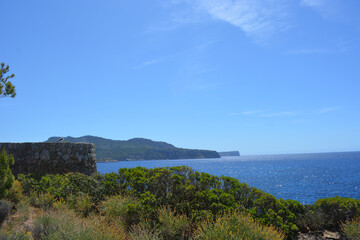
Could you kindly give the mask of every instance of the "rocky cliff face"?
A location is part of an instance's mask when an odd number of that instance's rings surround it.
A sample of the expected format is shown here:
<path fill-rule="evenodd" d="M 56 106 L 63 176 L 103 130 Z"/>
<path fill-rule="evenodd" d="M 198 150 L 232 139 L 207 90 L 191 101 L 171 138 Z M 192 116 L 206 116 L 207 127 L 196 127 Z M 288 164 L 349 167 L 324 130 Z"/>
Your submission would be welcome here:
<path fill-rule="evenodd" d="M 90 175 L 97 172 L 96 162 L 95 145 L 87 143 L 0 143 L 0 151 L 4 148 L 6 152 L 14 156 L 15 164 L 11 167 L 14 174 L 16 175 L 22 173 L 24 174 L 37 172 L 38 173 L 47 173 L 51 174 L 72 172 L 78 172 Z"/>

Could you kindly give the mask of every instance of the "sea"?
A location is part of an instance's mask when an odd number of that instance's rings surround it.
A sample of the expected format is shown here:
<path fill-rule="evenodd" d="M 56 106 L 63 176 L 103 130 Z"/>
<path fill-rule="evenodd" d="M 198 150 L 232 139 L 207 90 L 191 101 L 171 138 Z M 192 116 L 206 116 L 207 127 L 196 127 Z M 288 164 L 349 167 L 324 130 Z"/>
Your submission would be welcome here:
<path fill-rule="evenodd" d="M 189 159 L 167 160 L 125 161 L 109 163 L 97 163 L 97 169 L 101 173 L 117 172 L 119 168 L 133 168 L 139 166 L 150 168 L 180 166 L 187 166 L 197 171 L 204 172 L 214 175 L 221 176 L 227 176 L 235 178 L 241 182 L 246 183 L 251 187 L 255 187 L 273 195 L 278 199 L 289 199 L 296 200 L 304 204 L 312 204 L 319 199 L 339 196 L 360 199 L 360 152 L 337 152 L 335 153 L 288 154 L 274 155 L 257 155 L 233 157 L 227 157 L 212 159 Z"/>

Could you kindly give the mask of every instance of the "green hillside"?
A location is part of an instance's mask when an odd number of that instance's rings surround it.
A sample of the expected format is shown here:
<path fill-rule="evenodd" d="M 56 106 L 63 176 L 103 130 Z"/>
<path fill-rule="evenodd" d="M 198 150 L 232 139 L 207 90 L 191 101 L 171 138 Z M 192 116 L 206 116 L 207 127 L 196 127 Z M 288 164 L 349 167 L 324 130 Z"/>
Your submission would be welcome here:
<path fill-rule="evenodd" d="M 187 149 L 179 148 L 165 142 L 153 141 L 149 139 L 139 138 L 135 138 L 128 140 L 114 140 L 91 136 L 85 136 L 77 138 L 71 137 L 69 136 L 64 139 L 65 142 L 86 142 L 95 144 L 97 159 L 98 162 L 105 161 L 111 161 L 118 160 L 116 161 L 131 160 L 152 160 L 175 159 L 207 158 L 219 158 L 220 156 L 216 151 Z M 60 137 L 51 137 L 45 142 L 57 142 Z"/>

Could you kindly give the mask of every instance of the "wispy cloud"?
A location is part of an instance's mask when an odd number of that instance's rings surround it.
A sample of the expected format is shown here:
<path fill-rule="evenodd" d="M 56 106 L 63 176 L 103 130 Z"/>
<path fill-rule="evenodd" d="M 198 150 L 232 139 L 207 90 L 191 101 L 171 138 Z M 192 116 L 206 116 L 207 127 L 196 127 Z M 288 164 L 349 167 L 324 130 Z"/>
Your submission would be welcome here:
<path fill-rule="evenodd" d="M 290 111 L 274 112 L 259 110 L 248 110 L 250 111 L 246 111 L 239 113 L 235 112 L 231 113 L 230 112 L 229 115 L 234 116 L 240 115 L 247 116 L 268 117 L 279 117 L 284 116 L 284 117 L 297 115 L 300 113 L 296 111 Z"/>
<path fill-rule="evenodd" d="M 328 108 L 324 108 L 318 111 L 317 114 L 322 114 L 335 111 L 341 108 L 342 107 L 326 107 Z"/>
<path fill-rule="evenodd" d="M 347 38 L 342 38 L 335 41 L 330 45 L 333 45 L 326 48 L 311 48 L 295 49 L 287 51 L 286 54 L 295 55 L 315 55 L 334 54 L 339 54 L 348 52 L 358 47 L 352 41 L 345 39 Z"/>
<path fill-rule="evenodd" d="M 204 42 L 194 47 L 197 49 L 202 50 L 200 49 L 205 49 L 218 42 L 217 40 L 213 40 L 205 42 Z"/>
<path fill-rule="evenodd" d="M 253 115 L 258 114 L 264 112 L 261 110 L 248 110 L 250 111 L 246 111 L 242 112 L 242 115 Z"/>
<path fill-rule="evenodd" d="M 340 16 L 342 11 L 341 6 L 341 1 L 337 0 L 301 0 L 301 5 L 305 7 L 310 7 L 317 11 L 322 17 L 326 19 L 339 17 L 339 14 Z"/>
<path fill-rule="evenodd" d="M 298 112 L 294 111 L 286 111 L 282 112 L 268 113 L 260 114 L 260 116 L 265 117 L 274 117 L 289 116 L 293 116 L 298 115 Z"/>
<path fill-rule="evenodd" d="M 288 20 L 289 16 L 287 9 L 287 1 L 283 0 L 204 0 L 185 0 L 181 1 L 177 0 L 176 3 L 185 2 L 191 5 L 197 13 L 205 13 L 211 16 L 212 18 L 226 22 L 241 29 L 245 34 L 253 38 L 257 41 L 261 41 L 268 36 L 274 33 L 288 29 L 290 25 Z"/>
<path fill-rule="evenodd" d="M 304 6 L 311 7 L 324 7 L 322 6 L 326 5 L 326 0 L 301 0 L 301 4 Z"/>
<path fill-rule="evenodd" d="M 140 68 L 156 64 L 162 61 L 162 59 L 155 59 L 151 60 L 145 61 L 138 65 L 137 68 Z"/>

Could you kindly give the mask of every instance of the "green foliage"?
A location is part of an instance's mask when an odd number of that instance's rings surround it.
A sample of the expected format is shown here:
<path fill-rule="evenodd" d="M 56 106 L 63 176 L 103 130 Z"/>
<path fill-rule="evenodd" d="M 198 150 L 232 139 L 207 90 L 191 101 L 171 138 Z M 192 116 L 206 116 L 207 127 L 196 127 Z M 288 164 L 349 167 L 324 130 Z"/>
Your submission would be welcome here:
<path fill-rule="evenodd" d="M 10 75 L 5 77 L 9 70 L 9 65 L 5 66 L 5 63 L 0 63 L 0 97 L 7 97 L 5 96 L 15 97 L 16 95 L 15 86 L 8 80 L 14 77 L 16 76 L 13 74 Z"/>
<path fill-rule="evenodd" d="M 288 236 L 292 236 L 299 230 L 295 224 L 296 216 L 290 209 L 291 208 L 295 211 L 302 211 L 302 205 L 295 201 L 293 202 L 278 200 L 271 195 L 241 183 L 237 179 L 226 177 L 219 177 L 204 173 L 197 172 L 187 167 L 183 167 L 162 168 L 148 169 L 140 167 L 129 169 L 124 168 L 119 170 L 118 182 L 122 187 L 121 192 L 129 191 L 132 195 L 141 200 L 146 196 L 148 200 L 152 198 L 151 205 L 143 202 L 144 208 L 158 208 L 162 206 L 167 206 L 179 213 L 186 214 L 195 221 L 198 219 L 204 219 L 203 214 L 210 216 L 215 216 L 231 209 L 239 209 L 251 213 L 254 218 L 258 219 L 265 224 L 270 224 L 284 231 Z"/>
<path fill-rule="evenodd" d="M 360 218 L 356 218 L 350 221 L 349 220 L 344 223 L 341 227 L 341 229 L 347 238 L 347 239 L 352 240 L 356 240 L 360 239 Z"/>
<path fill-rule="evenodd" d="M 127 229 L 136 224 L 140 222 L 143 212 L 142 205 L 136 200 L 130 197 L 125 197 L 118 195 L 119 196 L 114 196 L 103 202 L 102 201 L 101 209 L 102 213 L 109 219 L 114 219 L 118 218 L 122 221 Z"/>
<path fill-rule="evenodd" d="M 64 139 L 68 142 L 88 142 L 96 144 L 96 153 L 98 161 L 125 160 L 143 160 L 166 159 L 213 158 L 218 158 L 221 156 L 215 151 L 186 149 L 178 148 L 170 144 L 163 142 L 153 141 L 149 139 L 136 138 L 125 141 L 118 140 L 114 140 L 91 136 L 84 136 L 79 138 L 67 137 Z M 60 137 L 52 137 L 47 140 L 47 142 L 56 142 Z"/>
<path fill-rule="evenodd" d="M 13 185 L 9 190 L 6 195 L 6 199 L 10 201 L 16 205 L 17 204 L 24 198 L 23 192 L 23 188 L 21 183 L 17 180 L 15 180 Z"/>
<path fill-rule="evenodd" d="M 315 211 L 321 212 L 323 216 L 327 219 L 323 228 L 326 229 L 332 229 L 336 230 L 340 229 L 341 224 L 356 217 L 360 216 L 360 200 L 349 198 L 333 197 L 335 198 L 331 198 L 321 199 L 317 200 L 314 205 L 315 207 Z"/>
<path fill-rule="evenodd" d="M 77 173 L 71 173 L 63 175 L 46 175 L 37 180 L 28 175 L 20 175 L 18 180 L 22 183 L 25 192 L 35 191 L 41 194 L 51 194 L 56 200 L 64 199 L 73 209 L 78 209 L 76 197 L 85 194 L 91 200 L 83 202 L 83 209 L 87 209 L 85 215 L 89 213 L 88 207 L 98 205 L 106 199 L 110 199 L 102 203 L 107 207 L 112 206 L 116 209 L 123 211 L 120 215 L 122 215 L 127 228 L 139 222 L 142 217 L 158 222 L 158 209 L 165 206 L 179 214 L 188 216 L 193 223 L 214 218 L 224 212 L 235 209 L 250 213 L 253 217 L 265 224 L 270 224 L 284 231 L 290 237 L 299 230 L 295 224 L 298 217 L 294 214 L 303 211 L 303 207 L 299 202 L 278 200 L 271 195 L 241 183 L 237 179 L 226 177 L 219 177 L 194 171 L 190 168 L 182 166 L 180 167 L 147 169 L 140 167 L 130 169 L 124 168 L 119 170 L 119 174 L 113 173 L 109 174 L 88 176 Z M 132 196 L 130 197 L 110 197 L 120 195 Z M 113 214 L 109 210 L 107 214 Z"/>
<path fill-rule="evenodd" d="M 88 194 L 84 193 L 80 193 L 76 196 L 75 201 L 75 209 L 84 217 L 88 217 L 91 212 L 93 208 L 93 203 L 91 202 L 91 198 Z"/>
<path fill-rule="evenodd" d="M 181 239 L 188 239 L 190 235 L 190 222 L 187 217 L 187 216 L 179 214 L 176 214 L 176 212 L 167 207 L 163 207 L 158 210 L 159 231 L 161 236 L 165 239 L 174 239 L 172 240 Z"/>
<path fill-rule="evenodd" d="M 160 236 L 159 232 L 155 229 L 152 229 L 147 226 L 148 225 L 143 224 L 139 224 L 139 225 L 134 226 L 131 228 L 129 233 L 130 237 L 129 239 L 132 240 L 156 240 L 161 239 Z"/>
<path fill-rule="evenodd" d="M 105 189 L 104 184 L 107 180 L 107 178 L 101 175 L 97 175 L 89 176 L 79 173 L 68 173 L 64 175 L 51 175 L 51 174 L 43 176 L 38 180 L 34 179 L 31 175 L 19 175 L 18 178 L 21 183 L 22 183 L 25 193 L 30 194 L 31 191 L 35 191 L 41 193 L 48 193 L 52 195 L 57 199 L 65 199 L 76 196 L 79 192 L 88 194 L 91 198 L 92 203 L 96 204 L 105 199 L 106 195 L 109 191 Z"/>
<path fill-rule="evenodd" d="M 34 239 L 45 239 L 50 235 L 58 230 L 59 226 L 59 224 L 57 220 L 55 218 L 48 214 L 44 214 L 35 219 L 34 224 L 33 231 L 32 229 Z"/>
<path fill-rule="evenodd" d="M 4 200 L 0 200 L 0 227 L 2 223 L 5 220 L 9 214 L 12 207 L 12 204 L 9 202 Z"/>
<path fill-rule="evenodd" d="M 266 226 L 254 221 L 251 217 L 243 214 L 237 211 L 234 211 L 229 213 L 225 213 L 224 215 L 219 217 L 214 221 L 207 221 L 202 223 L 199 227 L 195 233 L 195 239 L 214 240 L 222 239 L 235 240 L 250 240 L 254 239 L 263 240 L 280 240 L 285 238 L 285 235 L 271 227 Z"/>
<path fill-rule="evenodd" d="M 3 240 L 29 240 L 31 239 L 29 235 L 23 232 L 11 232 L 5 233 L 1 232 L 0 235 L 0 239 Z"/>
<path fill-rule="evenodd" d="M 14 159 L 12 155 L 8 155 L 5 151 L 5 149 L 4 148 L 0 154 L 0 199 L 4 198 L 6 195 L 8 191 L 12 186 L 14 182 L 14 177 L 11 171 L 10 166 L 10 165 L 14 164 Z"/>

